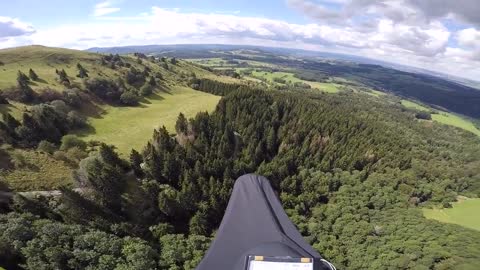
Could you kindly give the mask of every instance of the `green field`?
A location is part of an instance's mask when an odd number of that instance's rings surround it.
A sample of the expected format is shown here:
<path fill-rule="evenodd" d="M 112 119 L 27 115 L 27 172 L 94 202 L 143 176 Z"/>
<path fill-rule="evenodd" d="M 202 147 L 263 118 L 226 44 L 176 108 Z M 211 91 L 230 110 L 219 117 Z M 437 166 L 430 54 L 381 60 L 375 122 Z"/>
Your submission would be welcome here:
<path fill-rule="evenodd" d="M 286 81 L 292 83 L 300 82 L 309 84 L 313 88 L 315 88 L 325 92 L 331 93 L 335 93 L 340 91 L 340 85 L 335 83 L 326 83 L 306 81 L 298 78 L 294 76 L 294 73 L 286 72 L 277 72 L 257 71 L 253 71 L 251 76 L 258 78 L 263 78 L 271 82 L 276 78 L 284 79 Z"/>
<path fill-rule="evenodd" d="M 32 82 L 32 88 L 37 89 L 47 87 L 60 90 L 64 88 L 56 79 L 57 75 L 54 69 L 65 69 L 70 79 L 73 83 L 81 81 L 75 76 L 78 72 L 76 67 L 77 63 L 81 63 L 86 68 L 90 71 L 90 76 L 95 76 L 100 70 L 108 75 L 114 74 L 111 70 L 105 69 L 99 65 L 100 55 L 81 51 L 57 48 L 53 48 L 40 46 L 27 46 L 18 48 L 0 50 L 0 60 L 5 64 L 0 67 L 0 89 L 13 86 L 16 84 L 17 73 L 19 70 L 28 75 L 28 72 L 31 67 L 41 79 L 36 82 Z"/>
<path fill-rule="evenodd" d="M 424 111 L 432 111 L 429 108 L 419 104 L 420 103 L 413 102 L 409 100 L 402 100 L 401 103 L 404 106 L 408 108 Z"/>
<path fill-rule="evenodd" d="M 448 113 L 442 112 L 438 114 L 433 114 L 432 117 L 433 120 L 447 125 L 458 127 L 471 132 L 479 136 L 480 136 L 480 130 L 470 121 L 462 117 L 452 113 Z"/>
<path fill-rule="evenodd" d="M 436 114 L 432 114 L 432 120 L 443 124 L 452 126 L 460 128 L 468 131 L 480 136 L 480 130 L 469 120 L 464 117 L 451 113 L 442 111 Z M 433 111 L 425 106 L 418 103 L 407 100 L 402 100 L 401 103 L 404 106 L 408 108 L 425 111 Z"/>
<path fill-rule="evenodd" d="M 122 155 L 128 155 L 132 149 L 141 150 L 152 136 L 153 130 L 164 125 L 170 132 L 174 132 L 174 126 L 177 118 L 180 112 L 184 113 L 187 117 L 193 117 L 198 111 L 213 111 L 218 102 L 220 97 L 209 94 L 184 87 L 174 87 L 170 93 L 162 93 L 154 94 L 138 107 L 120 107 L 104 106 L 105 114 L 100 118 L 90 118 L 89 121 L 95 131 L 85 131 L 77 133 L 86 140 L 96 140 L 115 145 Z"/>
<path fill-rule="evenodd" d="M 442 222 L 449 223 L 457 224 L 462 226 L 480 231 L 480 198 L 463 198 L 458 201 L 454 203 L 452 208 L 437 209 L 439 208 L 429 209 L 423 209 L 423 213 L 426 218 L 430 219 L 434 219 Z"/>

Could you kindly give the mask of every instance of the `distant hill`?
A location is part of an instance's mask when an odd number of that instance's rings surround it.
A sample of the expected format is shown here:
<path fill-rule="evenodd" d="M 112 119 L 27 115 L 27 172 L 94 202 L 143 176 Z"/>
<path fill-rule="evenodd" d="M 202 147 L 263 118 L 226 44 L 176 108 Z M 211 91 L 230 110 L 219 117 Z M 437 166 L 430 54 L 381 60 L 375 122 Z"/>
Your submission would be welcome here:
<path fill-rule="evenodd" d="M 477 86 L 475 82 L 428 71 L 355 56 L 340 54 L 281 48 L 276 48 L 257 46 L 231 45 L 206 45 L 191 44 L 187 45 L 155 45 L 102 48 L 93 48 L 86 50 L 91 52 L 114 53 L 126 54 L 135 52 L 139 52 L 151 55 L 187 58 L 221 58 L 225 60 L 252 60 L 264 62 L 296 69 L 300 74 L 304 71 L 311 75 L 312 79 L 326 76 L 335 77 L 340 77 L 356 81 L 380 91 L 393 93 L 399 96 L 419 100 L 430 105 L 475 118 L 480 118 L 480 89 L 471 86 Z M 443 79 L 451 77 L 451 80 Z"/>
<path fill-rule="evenodd" d="M 287 48 L 250 45 L 209 44 L 174 44 L 170 45 L 140 45 L 128 46 L 106 47 L 92 47 L 85 51 L 101 53 L 112 53 L 127 54 L 137 52 L 148 54 L 162 54 L 166 56 L 186 58 L 205 58 L 222 56 L 220 51 L 231 51 L 244 49 L 255 50 L 264 53 L 291 55 L 296 57 L 307 58 L 315 57 L 356 62 L 356 63 L 373 64 L 396 69 L 408 72 L 420 73 L 449 79 L 480 90 L 480 80 L 476 81 L 442 73 L 414 67 L 392 63 L 392 62 L 377 60 L 365 57 L 346 54 Z"/>

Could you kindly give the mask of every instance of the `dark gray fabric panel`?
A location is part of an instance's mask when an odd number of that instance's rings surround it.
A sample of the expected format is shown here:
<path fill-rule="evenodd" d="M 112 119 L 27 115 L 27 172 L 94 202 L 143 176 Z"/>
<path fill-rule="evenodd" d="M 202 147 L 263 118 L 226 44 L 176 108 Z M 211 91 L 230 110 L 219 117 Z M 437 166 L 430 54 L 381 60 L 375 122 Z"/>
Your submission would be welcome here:
<path fill-rule="evenodd" d="M 305 257 L 315 258 L 317 262 L 322 257 L 304 239 L 287 216 L 267 179 L 261 176 L 250 174 L 239 177 L 235 183 L 231 197 L 221 224 L 212 245 L 196 270 L 244 270 L 246 255 L 280 256 Z"/>

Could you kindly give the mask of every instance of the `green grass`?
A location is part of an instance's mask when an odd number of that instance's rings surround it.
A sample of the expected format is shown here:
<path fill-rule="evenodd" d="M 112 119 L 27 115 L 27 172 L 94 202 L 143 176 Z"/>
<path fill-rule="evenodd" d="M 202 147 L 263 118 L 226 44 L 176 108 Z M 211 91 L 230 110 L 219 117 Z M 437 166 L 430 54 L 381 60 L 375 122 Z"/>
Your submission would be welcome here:
<path fill-rule="evenodd" d="M 457 202 L 453 203 L 453 207 L 451 208 L 437 209 L 439 208 L 429 209 L 423 209 L 423 213 L 426 218 L 430 219 L 434 219 L 442 222 L 449 223 L 457 224 L 462 226 L 480 231 L 480 198 L 463 198 Z"/>
<path fill-rule="evenodd" d="M 443 124 L 460 128 L 473 133 L 480 136 L 480 130 L 469 120 L 465 117 L 448 112 L 442 111 L 432 115 L 432 120 Z M 401 103 L 404 106 L 408 108 L 424 111 L 432 111 L 432 109 L 418 103 L 407 100 L 402 100 Z"/>
<path fill-rule="evenodd" d="M 47 87 L 60 90 L 64 88 L 56 79 L 57 75 L 54 69 L 65 69 L 70 79 L 73 83 L 81 81 L 75 77 L 78 72 L 76 66 L 80 62 L 94 76 L 98 71 L 92 67 L 99 66 L 100 55 L 81 51 L 58 48 L 54 48 L 39 46 L 26 46 L 17 48 L 0 50 L 0 60 L 6 65 L 0 66 L 0 89 L 10 87 L 16 85 L 16 80 L 18 69 L 28 75 L 29 68 L 32 68 L 37 74 L 41 80 L 37 82 L 32 82 L 32 88 L 37 89 Z"/>
<path fill-rule="evenodd" d="M 20 168 L 16 168 L 11 170 L 0 172 L 0 176 L 2 176 L 10 188 L 16 191 L 52 190 L 57 189 L 61 186 L 70 185 L 72 184 L 71 175 L 72 168 L 67 165 L 62 161 L 54 159 L 51 155 L 31 150 L 21 150 L 17 149 L 8 152 L 11 154 L 16 153 L 21 155 L 25 158 L 26 164 Z"/>
<path fill-rule="evenodd" d="M 452 113 L 448 113 L 442 112 L 438 114 L 432 114 L 432 119 L 435 121 L 448 125 L 457 127 L 468 131 L 480 136 L 480 130 L 470 121 L 458 115 Z"/>
<path fill-rule="evenodd" d="M 86 131 L 77 133 L 85 140 L 96 140 L 115 145 L 120 153 L 125 156 L 129 154 L 132 148 L 137 150 L 141 150 L 152 136 L 153 130 L 164 125 L 169 131 L 173 133 L 176 120 L 180 112 L 184 113 L 187 117 L 193 117 L 198 111 L 213 111 L 218 102 L 220 97 L 209 94 L 184 87 L 174 87 L 170 93 L 161 93 L 152 95 L 142 106 L 136 107 L 118 107 L 104 106 L 103 108 L 106 112 L 102 118 L 90 118 L 89 123 L 94 127 L 94 133 Z"/>
<path fill-rule="evenodd" d="M 419 104 L 420 103 L 413 102 L 409 100 L 402 100 L 401 103 L 404 106 L 408 108 L 424 111 L 432 111 L 429 108 Z"/>
<path fill-rule="evenodd" d="M 368 89 L 370 90 L 363 92 L 369 95 L 377 97 L 381 97 L 386 95 L 386 93 L 379 91 L 371 89 Z"/>
<path fill-rule="evenodd" d="M 335 93 L 340 91 L 340 85 L 335 83 L 330 83 L 312 82 L 300 79 L 294 76 L 294 73 L 286 72 L 278 72 L 258 71 L 253 71 L 252 76 L 259 78 L 264 78 L 268 80 L 271 84 L 275 78 L 283 79 L 288 82 L 293 83 L 299 82 L 308 84 L 312 87 L 328 93 Z"/>

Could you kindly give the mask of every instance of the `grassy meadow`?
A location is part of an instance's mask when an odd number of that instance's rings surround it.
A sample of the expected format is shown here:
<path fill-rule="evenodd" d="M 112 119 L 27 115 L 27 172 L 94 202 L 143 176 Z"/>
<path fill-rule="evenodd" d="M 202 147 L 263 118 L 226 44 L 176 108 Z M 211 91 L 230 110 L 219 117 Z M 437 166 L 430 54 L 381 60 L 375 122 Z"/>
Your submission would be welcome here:
<path fill-rule="evenodd" d="M 120 153 L 125 156 L 129 154 L 132 148 L 140 151 L 153 134 L 153 130 L 164 125 L 169 131 L 173 133 L 176 120 L 180 112 L 184 113 L 187 118 L 192 117 L 199 111 L 213 111 L 218 102 L 221 97 L 183 87 L 173 87 L 170 92 L 159 92 L 146 99 L 140 107 L 120 107 L 104 106 L 105 114 L 99 118 L 90 118 L 89 121 L 94 130 L 81 131 L 77 134 L 84 140 L 96 140 L 115 145 Z"/>
<path fill-rule="evenodd" d="M 252 76 L 256 78 L 263 78 L 273 83 L 275 78 L 283 79 L 288 82 L 293 83 L 300 82 L 309 84 L 313 88 L 329 93 L 335 93 L 340 91 L 339 86 L 341 85 L 333 83 L 313 82 L 300 79 L 294 76 L 294 73 L 286 72 L 278 72 L 258 71 L 253 71 Z"/>
<path fill-rule="evenodd" d="M 432 115 L 432 120 L 443 124 L 460 128 L 473 133 L 480 136 L 480 130 L 469 120 L 465 117 L 449 112 L 440 111 L 437 113 Z M 424 111 L 433 111 L 430 109 L 424 105 L 408 100 L 402 100 L 401 103 L 404 106 L 408 108 Z"/>
<path fill-rule="evenodd" d="M 452 208 L 445 208 L 423 209 L 423 213 L 426 218 L 430 219 L 434 219 L 442 222 L 449 223 L 457 224 L 462 226 L 480 231 L 480 198 L 469 198 L 461 197 L 459 201 L 452 204 Z"/>

